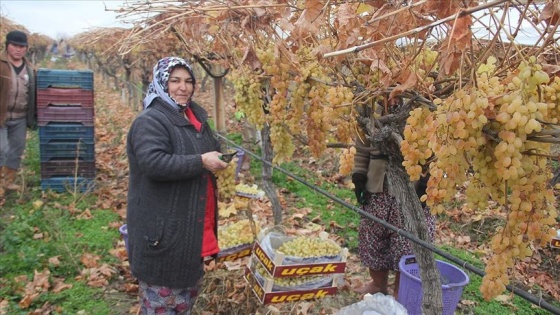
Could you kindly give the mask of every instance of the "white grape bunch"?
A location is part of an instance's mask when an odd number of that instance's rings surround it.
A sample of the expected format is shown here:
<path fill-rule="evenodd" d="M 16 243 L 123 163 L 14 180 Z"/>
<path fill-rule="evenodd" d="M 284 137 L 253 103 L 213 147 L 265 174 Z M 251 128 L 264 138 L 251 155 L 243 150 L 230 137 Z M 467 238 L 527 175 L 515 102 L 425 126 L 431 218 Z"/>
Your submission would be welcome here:
<path fill-rule="evenodd" d="M 340 254 L 341 250 L 340 246 L 331 240 L 318 238 L 318 237 L 300 236 L 283 243 L 277 250 L 289 256 L 301 257 L 304 258 L 317 257 L 334 256 Z"/>
<path fill-rule="evenodd" d="M 244 244 L 248 244 L 253 242 L 255 236 L 253 235 L 249 219 L 243 219 L 223 227 L 218 227 L 218 244 L 221 249 L 225 249 L 233 247 Z M 256 233 L 259 233 L 259 228 L 260 227 L 256 226 Z"/>

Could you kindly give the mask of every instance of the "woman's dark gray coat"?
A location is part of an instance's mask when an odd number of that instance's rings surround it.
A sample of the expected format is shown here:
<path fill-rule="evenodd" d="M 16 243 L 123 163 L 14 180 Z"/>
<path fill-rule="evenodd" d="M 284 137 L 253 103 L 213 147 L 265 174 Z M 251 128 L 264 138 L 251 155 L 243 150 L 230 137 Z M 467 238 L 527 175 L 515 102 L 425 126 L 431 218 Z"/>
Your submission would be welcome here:
<path fill-rule="evenodd" d="M 129 258 L 132 274 L 139 279 L 150 284 L 176 288 L 194 287 L 203 275 L 201 256 L 208 180 L 212 180 L 215 188 L 215 177 L 203 167 L 201 154 L 212 151 L 219 151 L 219 144 L 207 122 L 208 116 L 205 110 L 193 102 L 190 107 L 202 124 L 200 134 L 194 127 L 179 111 L 163 103 L 160 99 L 155 99 L 152 104 L 135 119 L 128 133 L 127 146 L 130 173 L 127 212 L 127 219 Z"/>

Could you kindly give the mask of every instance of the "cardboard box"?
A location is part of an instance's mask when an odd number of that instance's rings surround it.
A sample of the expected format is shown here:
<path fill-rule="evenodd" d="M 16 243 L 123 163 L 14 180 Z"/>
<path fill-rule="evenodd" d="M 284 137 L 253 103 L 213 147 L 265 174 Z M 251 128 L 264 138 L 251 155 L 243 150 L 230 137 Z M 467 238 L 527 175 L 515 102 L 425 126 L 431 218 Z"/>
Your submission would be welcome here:
<path fill-rule="evenodd" d="M 269 273 L 273 277 L 290 277 L 307 275 L 330 274 L 343 274 L 345 270 L 348 249 L 343 249 L 341 254 L 342 256 L 341 262 L 330 262 L 306 264 L 298 264 L 282 265 L 285 255 L 282 253 L 277 252 L 273 259 L 266 253 L 257 241 L 254 245 L 253 254 Z"/>
<path fill-rule="evenodd" d="M 322 298 L 329 295 L 335 295 L 337 291 L 337 287 L 335 286 L 322 287 L 313 289 L 305 290 L 283 291 L 276 291 L 272 292 L 273 281 L 269 279 L 265 279 L 263 284 L 259 283 L 249 266 L 245 267 L 245 278 L 251 287 L 252 290 L 261 303 L 265 304 L 297 301 Z M 333 284 L 337 282 L 333 280 Z"/>
<path fill-rule="evenodd" d="M 232 249 L 228 249 L 224 251 L 219 252 L 217 255 L 217 262 L 233 261 L 238 259 L 244 257 L 251 255 L 253 246 L 252 242 L 248 244 L 245 244 L 235 247 Z"/>

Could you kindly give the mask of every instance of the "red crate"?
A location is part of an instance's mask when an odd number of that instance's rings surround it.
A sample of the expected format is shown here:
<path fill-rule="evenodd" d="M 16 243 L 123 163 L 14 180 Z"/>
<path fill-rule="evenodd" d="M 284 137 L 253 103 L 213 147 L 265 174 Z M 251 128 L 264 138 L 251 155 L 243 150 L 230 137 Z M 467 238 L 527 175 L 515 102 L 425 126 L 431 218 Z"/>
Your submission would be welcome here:
<path fill-rule="evenodd" d="M 93 90 L 78 89 L 62 88 L 49 88 L 45 89 L 41 89 L 37 90 L 37 107 L 58 106 L 70 106 L 93 107 L 94 101 L 94 95 Z"/>
<path fill-rule="evenodd" d="M 65 159 L 59 159 L 51 160 L 47 162 L 41 162 L 41 179 L 48 179 L 55 176 L 72 176 L 76 175 L 80 177 L 89 178 L 94 178 L 96 171 L 95 166 L 95 162 L 93 161 L 76 160 L 75 158 L 67 158 Z"/>
<path fill-rule="evenodd" d="M 70 122 L 81 123 L 86 126 L 93 126 L 94 107 L 67 106 L 48 106 L 44 107 L 37 107 L 38 123 L 39 126 L 44 126 L 51 122 Z"/>

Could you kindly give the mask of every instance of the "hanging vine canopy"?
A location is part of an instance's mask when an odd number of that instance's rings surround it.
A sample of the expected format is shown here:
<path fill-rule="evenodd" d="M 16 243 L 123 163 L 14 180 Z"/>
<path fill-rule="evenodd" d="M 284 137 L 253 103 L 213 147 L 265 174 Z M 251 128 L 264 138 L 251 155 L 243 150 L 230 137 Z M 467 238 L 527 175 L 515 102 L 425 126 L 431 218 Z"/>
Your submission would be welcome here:
<path fill-rule="evenodd" d="M 467 186 L 468 205 L 474 209 L 487 208 L 491 199 L 507 216 L 507 222 L 493 237 L 481 290 L 487 300 L 501 294 L 513 273 L 516 260 L 527 258 L 551 240 L 558 215 L 552 188 L 548 185 L 551 177 L 551 144 L 560 142 L 560 68 L 558 64 L 560 1 L 442 1 L 438 0 L 396 1 L 375 0 L 369 1 L 285 1 L 143 1 L 129 4 L 119 10 L 122 18 L 133 18 L 134 27 L 118 50 L 124 55 L 151 41 L 161 45 L 163 51 L 170 45 L 170 33 L 196 61 L 216 65 L 231 69 L 229 78 L 235 85 L 237 106 L 256 127 L 270 126 L 275 163 L 281 163 L 290 159 L 295 149 L 295 140 L 306 143 L 315 157 L 321 155 L 330 143 L 342 143 L 350 147 L 342 151 L 341 172 L 348 173 L 352 167 L 352 136 L 357 126 L 364 127 L 364 137 L 374 141 L 373 130 L 390 126 L 405 139 L 400 143 L 405 167 L 412 180 L 417 179 L 424 168 L 429 168 L 431 176 L 424 200 L 438 213 L 463 185 Z M 404 103 L 405 112 L 391 112 L 391 104 Z M 385 113 L 382 117 L 370 113 Z"/>
<path fill-rule="evenodd" d="M 0 14 L 0 37 L 2 40 L 2 44 L 4 44 L 4 41 L 8 32 L 15 30 L 20 30 L 24 32 L 28 35 L 29 50 L 34 52 L 45 53 L 48 46 L 52 44 L 53 40 L 49 37 L 38 33 L 32 33 L 28 31 L 26 27 L 16 23 L 5 17 Z"/>

